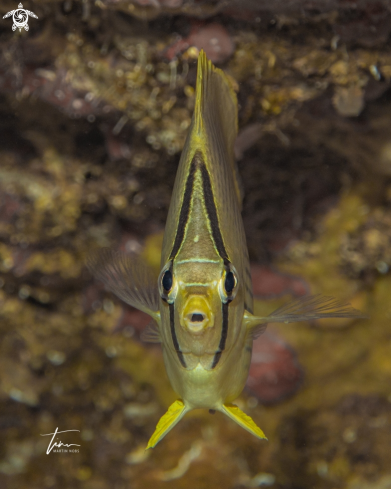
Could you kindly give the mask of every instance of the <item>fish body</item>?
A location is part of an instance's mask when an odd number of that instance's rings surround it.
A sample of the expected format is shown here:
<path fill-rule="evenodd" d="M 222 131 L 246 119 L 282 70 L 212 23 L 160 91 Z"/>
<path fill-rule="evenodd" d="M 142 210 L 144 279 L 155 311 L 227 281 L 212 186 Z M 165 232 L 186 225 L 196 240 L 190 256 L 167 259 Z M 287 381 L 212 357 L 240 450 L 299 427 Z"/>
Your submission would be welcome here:
<path fill-rule="evenodd" d="M 197 408 L 220 409 L 223 403 L 235 399 L 243 389 L 250 365 L 252 340 L 242 326 L 245 309 L 252 311 L 252 298 L 248 256 L 243 225 L 240 213 L 241 199 L 234 158 L 233 147 L 237 131 L 237 106 L 236 95 L 222 71 L 215 68 L 202 52 L 199 59 L 196 93 L 196 108 L 179 165 L 164 235 L 161 264 L 160 285 L 165 274 L 169 274 L 173 283 L 170 291 L 165 291 L 161 284 L 161 295 L 166 297 L 160 303 L 162 345 L 167 372 L 174 389 L 184 401 L 187 410 Z M 229 292 L 224 288 L 228 278 Z"/>
<path fill-rule="evenodd" d="M 233 147 L 237 132 L 237 98 L 229 80 L 221 70 L 214 67 L 201 50 L 198 63 L 195 110 L 178 168 L 165 230 L 161 260 L 161 270 L 157 283 L 143 262 L 107 249 L 91 255 L 88 263 L 90 270 L 124 301 L 150 315 L 155 323 L 144 333 L 144 340 L 162 343 L 165 367 L 172 386 L 179 397 L 160 420 L 146 448 L 154 447 L 189 410 L 200 408 L 221 411 L 258 438 L 266 438 L 261 429 L 232 402 L 243 390 L 250 366 L 253 340 L 264 331 L 268 322 L 289 322 L 334 317 L 365 317 L 358 311 L 330 297 L 310 296 L 293 301 L 266 317 L 254 317 L 251 280 L 245 234 L 241 216 L 241 194 Z"/>

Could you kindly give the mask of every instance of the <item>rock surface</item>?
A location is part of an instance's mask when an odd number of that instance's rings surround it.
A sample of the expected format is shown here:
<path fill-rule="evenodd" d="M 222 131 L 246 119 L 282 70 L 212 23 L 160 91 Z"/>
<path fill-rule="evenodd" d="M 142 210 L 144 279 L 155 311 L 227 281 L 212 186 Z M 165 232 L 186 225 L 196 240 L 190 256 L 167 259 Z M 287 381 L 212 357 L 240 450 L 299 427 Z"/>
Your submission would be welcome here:
<path fill-rule="evenodd" d="M 390 480 L 391 373 L 390 352 L 391 181 L 390 116 L 391 57 L 389 43 L 391 2 L 387 0 L 227 1 L 34 0 L 23 5 L 38 16 L 29 20 L 29 31 L 12 31 L 12 18 L 1 19 L 0 34 L 0 486 L 8 489 L 79 488 L 87 489 L 200 488 L 352 489 L 387 488 Z M 240 135 L 236 147 L 244 191 L 243 216 L 251 259 L 256 298 L 255 312 L 265 316 L 293 297 L 309 292 L 335 296 L 370 314 L 370 320 L 330 320 L 309 324 L 269 325 L 267 334 L 257 340 L 248 388 L 236 402 L 264 429 L 269 441 L 262 443 L 221 415 L 195 411 L 186 416 L 154 451 L 143 450 L 160 416 L 175 398 L 167 379 L 159 347 L 143 344 L 138 337 L 149 319 L 138 312 L 127 308 L 90 277 L 83 263 L 93 248 L 110 246 L 141 255 L 159 273 L 161 240 L 176 171 L 193 110 L 197 53 L 205 47 L 238 87 Z M 48 437 L 55 429 L 80 431 L 60 434 L 61 443 L 80 445 L 78 453 L 47 453 Z M 16 7 L 17 1 L 5 0 L 0 3 L 1 17 Z"/>

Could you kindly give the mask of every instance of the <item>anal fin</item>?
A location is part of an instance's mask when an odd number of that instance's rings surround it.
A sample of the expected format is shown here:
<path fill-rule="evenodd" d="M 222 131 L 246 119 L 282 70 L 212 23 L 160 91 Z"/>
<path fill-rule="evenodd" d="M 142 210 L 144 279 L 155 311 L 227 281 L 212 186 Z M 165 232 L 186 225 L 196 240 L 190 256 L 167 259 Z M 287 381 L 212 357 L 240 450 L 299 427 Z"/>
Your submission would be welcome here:
<path fill-rule="evenodd" d="M 182 400 L 176 400 L 169 408 L 167 412 L 161 417 L 156 427 L 155 431 L 151 437 L 149 441 L 146 449 L 155 447 L 160 440 L 179 422 L 186 412 L 185 406 Z"/>
<path fill-rule="evenodd" d="M 258 438 L 268 440 L 263 432 L 255 423 L 252 418 L 239 409 L 236 405 L 232 404 L 223 404 L 223 412 L 229 417 L 246 430 Z"/>

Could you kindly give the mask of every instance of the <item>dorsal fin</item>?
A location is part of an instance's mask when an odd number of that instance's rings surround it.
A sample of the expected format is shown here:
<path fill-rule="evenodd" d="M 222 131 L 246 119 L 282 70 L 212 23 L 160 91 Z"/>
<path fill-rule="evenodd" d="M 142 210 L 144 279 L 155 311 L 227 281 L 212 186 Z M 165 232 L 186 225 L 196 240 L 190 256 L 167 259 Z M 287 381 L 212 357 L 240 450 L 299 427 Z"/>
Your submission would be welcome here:
<path fill-rule="evenodd" d="M 203 129 L 208 129 L 203 125 L 211 115 L 215 123 L 217 117 L 223 126 L 223 132 L 227 136 L 230 146 L 233 146 L 233 142 L 237 134 L 237 98 L 231 82 L 222 70 L 215 67 L 206 55 L 202 49 L 198 57 L 196 91 L 195 117 L 197 132 L 201 134 Z"/>
<path fill-rule="evenodd" d="M 242 198 L 237 169 L 234 156 L 234 144 L 237 134 L 238 129 L 237 112 L 237 98 L 232 83 L 222 70 L 215 67 L 207 58 L 205 53 L 202 49 L 198 58 L 196 90 L 196 98 L 194 116 L 194 130 L 193 137 L 198 140 L 199 149 L 204 149 L 204 143 L 213 138 L 213 146 L 217 146 L 218 151 L 229 160 L 234 176 L 236 191 L 240 205 Z M 193 144 L 197 145 L 195 140 Z"/>

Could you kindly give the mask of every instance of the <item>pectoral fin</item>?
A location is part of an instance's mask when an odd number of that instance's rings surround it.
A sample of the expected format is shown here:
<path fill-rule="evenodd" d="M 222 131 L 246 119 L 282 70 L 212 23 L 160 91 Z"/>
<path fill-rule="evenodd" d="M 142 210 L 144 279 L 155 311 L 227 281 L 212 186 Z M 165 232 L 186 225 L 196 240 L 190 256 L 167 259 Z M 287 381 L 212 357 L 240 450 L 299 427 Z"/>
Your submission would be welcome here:
<path fill-rule="evenodd" d="M 132 257 L 121 252 L 112 250 L 107 248 L 103 248 L 90 254 L 87 260 L 87 265 L 89 269 L 94 276 L 105 284 L 107 289 L 115 294 L 126 303 L 150 315 L 158 324 L 160 323 L 159 302 L 159 296 L 157 286 L 157 279 L 147 265 L 138 257 Z"/>
<path fill-rule="evenodd" d="M 223 412 L 229 417 L 246 430 L 258 438 L 268 440 L 263 432 L 254 422 L 251 417 L 247 415 L 242 411 L 234 404 L 223 404 Z"/>
<path fill-rule="evenodd" d="M 263 333 L 266 328 L 267 323 L 276 322 L 280 322 L 287 323 L 301 321 L 308 321 L 317 319 L 338 318 L 367 318 L 368 316 L 353 308 L 349 304 L 331 297 L 318 294 L 319 295 L 306 296 L 296 299 L 284 305 L 266 317 L 256 317 L 247 312 L 244 318 L 247 326 L 254 338 Z"/>
<path fill-rule="evenodd" d="M 155 431 L 151 437 L 149 441 L 146 449 L 155 447 L 158 442 L 177 424 L 187 411 L 184 404 L 182 400 L 176 400 L 169 408 L 167 412 L 161 417 L 156 427 Z"/>
<path fill-rule="evenodd" d="M 140 336 L 141 340 L 147 343 L 161 343 L 162 341 L 159 328 L 157 324 L 153 319 L 152 322 L 148 324 L 144 330 L 142 332 Z"/>

